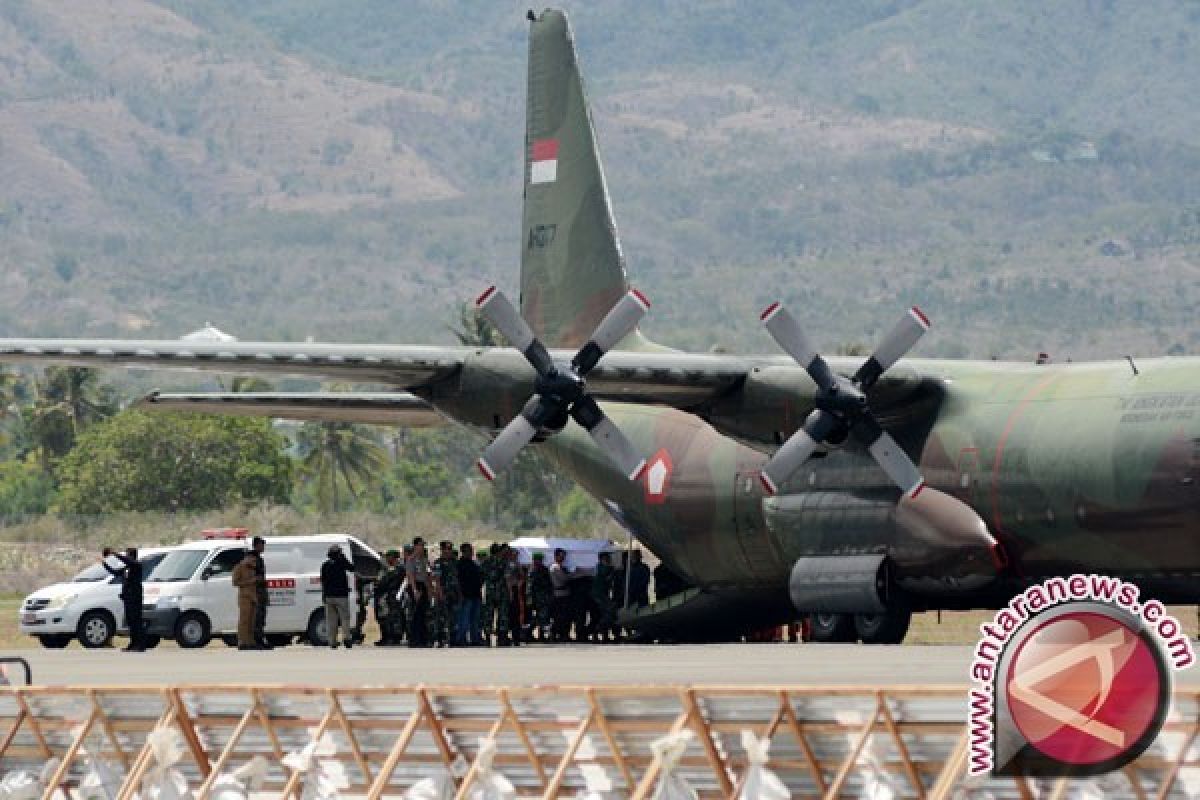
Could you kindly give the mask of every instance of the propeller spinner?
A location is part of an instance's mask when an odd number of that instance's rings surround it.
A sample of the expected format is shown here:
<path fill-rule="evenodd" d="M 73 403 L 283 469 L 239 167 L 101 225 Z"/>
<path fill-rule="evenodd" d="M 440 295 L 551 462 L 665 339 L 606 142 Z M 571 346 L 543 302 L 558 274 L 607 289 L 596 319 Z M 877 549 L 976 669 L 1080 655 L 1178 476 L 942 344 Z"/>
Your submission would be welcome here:
<path fill-rule="evenodd" d="M 519 452 L 543 427 L 564 425 L 567 416 L 575 420 L 630 480 L 638 480 L 647 463 L 629 440 L 605 414 L 588 392 L 585 377 L 608 351 L 635 329 L 651 304 L 641 292 L 632 288 L 611 309 L 568 365 L 554 362 L 547 349 L 503 293 L 493 285 L 479 296 L 475 306 L 525 357 L 537 373 L 535 391 L 522 410 L 495 438 L 478 461 L 478 468 L 488 480 L 494 480 L 496 472 L 510 466 Z"/>
<path fill-rule="evenodd" d="M 930 327 L 929 319 L 915 306 L 901 319 L 851 378 L 836 374 L 811 344 L 795 317 L 777 301 L 762 311 L 761 319 L 776 342 L 806 370 L 818 387 L 814 409 L 802 425 L 767 462 L 760 474 L 760 480 L 767 494 L 776 495 L 779 486 L 788 480 L 822 443 L 843 441 L 848 434 L 862 443 L 891 479 L 910 498 L 916 497 L 925 485 L 919 468 L 880 425 L 868 406 L 866 395 L 881 375 L 909 351 Z"/>

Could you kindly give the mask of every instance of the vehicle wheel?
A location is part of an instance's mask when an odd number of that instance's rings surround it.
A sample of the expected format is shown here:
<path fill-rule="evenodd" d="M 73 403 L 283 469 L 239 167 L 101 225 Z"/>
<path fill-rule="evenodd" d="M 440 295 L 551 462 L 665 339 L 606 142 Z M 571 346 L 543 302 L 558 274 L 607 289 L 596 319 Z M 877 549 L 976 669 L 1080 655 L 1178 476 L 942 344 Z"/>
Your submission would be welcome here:
<path fill-rule="evenodd" d="M 819 612 L 810 615 L 811 623 L 811 641 L 822 643 L 847 643 L 852 642 L 856 639 L 853 617 L 847 614 Z"/>
<path fill-rule="evenodd" d="M 310 617 L 306 630 L 306 636 L 310 645 L 315 646 L 328 646 L 328 632 L 324 609 L 322 608 L 314 611 Z"/>
<path fill-rule="evenodd" d="M 156 648 L 161 642 L 161 637 L 154 635 L 143 635 L 143 647 L 148 650 Z"/>
<path fill-rule="evenodd" d="M 266 634 L 267 643 L 276 648 L 288 647 L 292 643 L 294 637 L 290 634 L 283 634 L 277 633 L 275 634 Z"/>
<path fill-rule="evenodd" d="M 908 630 L 911 620 L 911 611 L 904 609 L 891 609 L 881 614 L 858 614 L 854 616 L 854 626 L 859 639 L 865 644 L 901 644 Z"/>
<path fill-rule="evenodd" d="M 77 626 L 76 636 L 83 647 L 90 649 L 102 648 L 109 646 L 116 632 L 116 624 L 114 618 L 107 611 L 99 610 L 94 610 L 85 613 L 81 618 Z"/>
<path fill-rule="evenodd" d="M 209 620 L 203 613 L 193 611 L 186 613 L 179 618 L 175 628 L 175 639 L 180 647 L 190 649 L 201 648 L 207 645 L 211 639 L 211 629 Z"/>
<path fill-rule="evenodd" d="M 62 649 L 68 646 L 73 637 L 71 634 L 42 634 L 37 636 L 40 642 L 41 646 L 47 649 Z"/>
<path fill-rule="evenodd" d="M 223 634 L 218 638 L 227 646 L 235 649 L 238 645 L 237 636 L 233 634 Z"/>

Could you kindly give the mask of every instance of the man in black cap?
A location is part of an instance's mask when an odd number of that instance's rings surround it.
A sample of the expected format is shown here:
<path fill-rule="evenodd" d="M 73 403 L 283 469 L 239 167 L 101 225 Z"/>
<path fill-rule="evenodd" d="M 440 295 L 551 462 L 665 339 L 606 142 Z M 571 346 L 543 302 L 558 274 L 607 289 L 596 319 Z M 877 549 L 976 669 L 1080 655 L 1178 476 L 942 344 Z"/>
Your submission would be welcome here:
<path fill-rule="evenodd" d="M 137 548 L 130 547 L 122 554 L 106 547 L 103 551 L 100 563 L 108 572 L 122 581 L 120 594 L 129 635 L 129 644 L 123 649 L 128 652 L 145 652 L 142 617 L 143 595 L 143 570 L 139 560 Z M 123 565 L 119 568 L 111 567 L 106 559 L 111 556 L 119 560 Z"/>
<path fill-rule="evenodd" d="M 344 644 L 347 650 L 352 647 L 351 624 L 349 601 L 349 582 L 347 574 L 354 571 L 353 565 L 346 557 L 340 545 L 334 544 L 329 547 L 327 560 L 322 564 L 320 574 L 329 646 L 334 649 L 338 648 L 339 638 L 339 627 L 342 631 Z"/>

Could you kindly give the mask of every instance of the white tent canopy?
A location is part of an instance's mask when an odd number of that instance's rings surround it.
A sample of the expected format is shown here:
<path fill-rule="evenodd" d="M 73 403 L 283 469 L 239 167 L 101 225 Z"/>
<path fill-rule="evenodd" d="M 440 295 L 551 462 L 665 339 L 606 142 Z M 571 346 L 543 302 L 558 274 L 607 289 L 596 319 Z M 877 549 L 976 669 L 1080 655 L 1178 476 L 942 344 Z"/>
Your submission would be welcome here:
<path fill-rule="evenodd" d="M 509 546 L 517 551 L 519 564 L 531 564 L 535 552 L 545 553 L 545 562 L 548 567 L 552 563 L 554 550 L 560 548 L 566 551 L 566 566 L 571 569 L 581 568 L 591 569 L 596 566 L 599 552 L 607 552 L 616 554 L 622 551 L 622 547 L 608 540 L 532 537 L 521 537 L 509 542 Z M 614 555 L 613 562 L 615 567 L 618 563 L 620 558 Z"/>
<path fill-rule="evenodd" d="M 182 341 L 199 342 L 212 342 L 225 343 L 238 341 L 236 337 L 226 333 L 213 326 L 211 322 L 206 322 L 205 327 L 195 331 L 191 332 L 180 337 Z"/>

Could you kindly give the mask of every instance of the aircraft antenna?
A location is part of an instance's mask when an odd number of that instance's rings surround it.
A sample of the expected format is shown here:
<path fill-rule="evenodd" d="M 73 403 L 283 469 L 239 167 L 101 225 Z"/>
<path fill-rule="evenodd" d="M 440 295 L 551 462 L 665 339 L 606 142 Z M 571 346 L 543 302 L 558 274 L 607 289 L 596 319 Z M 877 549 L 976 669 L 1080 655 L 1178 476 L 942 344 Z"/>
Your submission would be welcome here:
<path fill-rule="evenodd" d="M 1134 376 L 1139 375 L 1139 371 L 1131 355 L 1127 355 L 1126 358 L 1130 366 Z"/>

